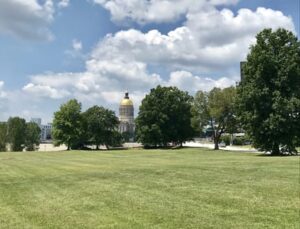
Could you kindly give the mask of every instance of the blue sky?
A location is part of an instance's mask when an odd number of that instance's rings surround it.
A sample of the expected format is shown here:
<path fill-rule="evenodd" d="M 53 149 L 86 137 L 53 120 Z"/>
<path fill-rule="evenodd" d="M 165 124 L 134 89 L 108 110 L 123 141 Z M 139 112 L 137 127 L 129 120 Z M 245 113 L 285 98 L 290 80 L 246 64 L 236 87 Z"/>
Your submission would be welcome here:
<path fill-rule="evenodd" d="M 28 120 L 32 117 L 41 117 L 46 122 L 51 122 L 54 111 L 59 109 L 60 104 L 71 98 L 77 98 L 83 105 L 83 109 L 93 105 L 101 105 L 117 111 L 119 101 L 123 96 L 124 91 L 128 90 L 134 101 L 136 111 L 144 94 L 157 85 L 176 86 L 193 94 L 198 90 L 209 90 L 214 87 L 227 87 L 239 80 L 239 61 L 245 59 L 249 46 L 255 43 L 255 34 L 266 27 L 276 28 L 283 27 L 299 35 L 299 0 L 152 0 L 1 0 L 0 5 L 0 120 L 5 120 L 11 116 L 22 116 Z"/>

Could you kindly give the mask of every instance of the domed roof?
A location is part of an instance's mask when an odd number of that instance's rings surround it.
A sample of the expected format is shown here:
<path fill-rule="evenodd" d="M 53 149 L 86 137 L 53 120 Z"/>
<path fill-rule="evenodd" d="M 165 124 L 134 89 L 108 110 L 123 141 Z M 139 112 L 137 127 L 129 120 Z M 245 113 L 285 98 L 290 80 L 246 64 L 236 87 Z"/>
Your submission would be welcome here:
<path fill-rule="evenodd" d="M 123 106 L 133 106 L 133 102 L 129 99 L 129 95 L 128 94 L 130 93 L 126 92 L 125 95 L 124 99 L 121 101 L 120 105 Z"/>

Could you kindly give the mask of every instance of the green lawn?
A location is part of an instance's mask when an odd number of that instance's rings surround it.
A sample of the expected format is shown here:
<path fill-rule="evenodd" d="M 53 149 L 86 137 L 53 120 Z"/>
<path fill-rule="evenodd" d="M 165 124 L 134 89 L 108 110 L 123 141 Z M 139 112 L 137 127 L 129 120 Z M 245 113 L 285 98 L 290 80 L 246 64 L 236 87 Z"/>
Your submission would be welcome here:
<path fill-rule="evenodd" d="M 217 152 L 203 149 L 183 149 L 179 150 L 133 150 L 86 152 L 82 151 L 41 153 L 0 153 L 0 228 L 126 228 L 259 228 L 299 228 L 299 209 L 300 205 L 299 194 L 299 157 L 267 157 L 249 153 L 233 153 L 221 151 Z"/>

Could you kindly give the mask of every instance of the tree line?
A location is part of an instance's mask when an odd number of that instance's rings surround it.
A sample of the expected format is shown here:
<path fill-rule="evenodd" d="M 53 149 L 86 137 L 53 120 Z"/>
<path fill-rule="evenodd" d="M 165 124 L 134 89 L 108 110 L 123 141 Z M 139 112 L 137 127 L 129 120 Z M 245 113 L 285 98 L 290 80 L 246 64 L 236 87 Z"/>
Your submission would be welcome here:
<path fill-rule="evenodd" d="M 221 138 L 224 133 L 234 133 L 240 131 L 246 132 L 254 146 L 260 150 L 269 152 L 273 155 L 297 153 L 297 146 L 300 146 L 300 43 L 295 35 L 287 30 L 281 29 L 274 31 L 270 29 L 265 29 L 256 36 L 257 42 L 250 47 L 250 51 L 242 70 L 243 78 L 237 86 L 222 89 L 214 88 L 210 91 L 198 91 L 194 97 L 175 87 L 168 87 L 158 86 L 149 92 L 142 101 L 135 123 L 135 139 L 146 147 L 158 147 L 181 146 L 183 142 L 190 140 L 197 135 L 201 134 L 205 128 L 210 128 L 216 150 Z M 55 145 L 65 144 L 68 149 L 84 148 L 89 145 L 95 145 L 97 150 L 101 144 L 108 148 L 112 146 L 119 146 L 122 142 L 122 136 L 118 131 L 119 121 L 114 112 L 103 107 L 93 106 L 82 113 L 80 104 L 77 100 L 73 99 L 61 106 L 59 111 L 54 113 L 52 136 Z M 32 131 L 25 123 L 16 128 L 11 128 L 9 123 L 22 122 L 11 117 L 6 126 L 0 124 L 0 135 L 5 137 L 12 146 L 15 151 L 24 147 L 29 148 L 35 144 L 28 140 L 33 136 Z M 20 136 L 14 139 L 10 136 Z"/>
<path fill-rule="evenodd" d="M 39 146 L 40 142 L 40 136 L 41 130 L 39 126 L 35 123 L 31 122 L 26 123 L 25 119 L 18 117 L 10 117 L 7 122 L 0 123 L 0 151 L 7 151 L 8 149 L 11 151 L 23 151 L 24 149 L 28 151 L 33 151 Z"/>
<path fill-rule="evenodd" d="M 300 146 L 300 43 L 297 37 L 291 32 L 284 29 L 273 30 L 265 29 L 256 35 L 256 44 L 250 47 L 250 52 L 244 65 L 242 71 L 243 78 L 237 86 L 223 89 L 215 88 L 208 92 L 198 91 L 194 98 L 174 87 L 159 87 L 151 90 L 142 102 L 136 122 L 137 132 L 137 139 L 145 145 L 164 146 L 171 142 L 175 144 L 181 143 L 195 136 L 195 131 L 201 132 L 204 128 L 209 126 L 212 131 L 212 135 L 216 149 L 223 133 L 233 133 L 239 130 L 246 132 L 255 147 L 263 151 L 269 151 L 272 155 L 289 154 L 297 154 L 297 146 Z"/>
<path fill-rule="evenodd" d="M 100 145 L 105 145 L 107 149 L 112 146 L 120 146 L 122 142 L 122 135 L 118 131 L 119 121 L 114 112 L 101 106 L 94 106 L 88 109 L 84 112 L 81 111 L 82 104 L 75 99 L 71 99 L 60 107 L 59 111 L 55 112 L 54 116 L 52 134 L 52 138 L 54 142 L 54 145 L 66 144 L 68 150 L 73 149 L 83 149 L 90 145 L 95 145 L 98 150 Z"/>

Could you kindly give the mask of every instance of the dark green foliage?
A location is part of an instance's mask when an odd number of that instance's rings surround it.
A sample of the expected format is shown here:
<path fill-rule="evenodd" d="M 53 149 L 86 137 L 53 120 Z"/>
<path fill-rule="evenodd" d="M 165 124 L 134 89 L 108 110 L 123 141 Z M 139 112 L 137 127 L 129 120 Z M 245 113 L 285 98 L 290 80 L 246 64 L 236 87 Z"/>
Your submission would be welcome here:
<path fill-rule="evenodd" d="M 25 147 L 27 151 L 34 151 L 36 148 L 40 143 L 40 136 L 41 130 L 37 123 L 30 122 L 28 123 L 26 123 L 26 127 L 25 136 L 26 134 L 25 141 Z"/>
<path fill-rule="evenodd" d="M 234 138 L 233 141 L 233 145 L 241 146 L 244 145 L 244 139 L 241 137 L 236 137 L 238 138 Z"/>
<path fill-rule="evenodd" d="M 12 117 L 8 119 L 7 126 L 7 137 L 8 142 L 10 145 L 11 151 L 21 151 L 25 148 L 24 147 L 26 136 L 26 124 L 25 119 L 24 119 L 17 117 Z"/>
<path fill-rule="evenodd" d="M 150 93 L 144 98 L 140 107 L 138 116 L 136 120 L 136 126 L 137 140 L 147 146 L 152 146 L 157 147 L 166 146 L 171 143 L 174 144 L 182 144 L 183 142 L 192 138 L 194 134 L 193 128 L 191 126 L 191 107 L 192 97 L 186 92 L 181 91 L 175 87 L 164 87 L 158 86 L 154 89 L 151 89 Z"/>
<path fill-rule="evenodd" d="M 125 132 L 123 132 L 122 135 L 122 139 L 124 142 L 128 142 L 132 139 L 133 139 L 135 135 L 134 134 L 127 131 Z"/>
<path fill-rule="evenodd" d="M 81 104 L 75 99 L 73 99 L 62 105 L 61 104 L 60 110 L 54 113 L 53 127 L 52 134 L 53 139 L 56 145 L 66 144 L 69 150 L 72 148 L 77 148 L 83 145 L 82 138 L 84 137 L 83 124 L 83 119 L 81 113 Z"/>
<path fill-rule="evenodd" d="M 117 147 L 122 146 L 122 134 L 120 133 L 116 130 L 112 130 L 112 132 L 111 130 L 107 136 L 106 136 L 105 140 L 105 144 L 107 148 L 108 150 L 110 146 L 113 147 Z"/>
<path fill-rule="evenodd" d="M 0 152 L 2 152 L 6 151 L 7 137 L 7 124 L 2 122 L 1 124 L 0 122 Z"/>
<path fill-rule="evenodd" d="M 237 101 L 239 116 L 243 124 L 243 128 L 247 131 L 253 141 L 255 147 L 265 151 L 270 151 L 274 155 L 280 154 L 280 149 L 289 153 L 296 153 L 296 147 L 300 142 L 300 43 L 295 35 L 288 31 L 283 29 L 279 29 L 274 32 L 270 29 L 265 29 L 257 35 L 257 43 L 251 47 L 251 49 L 243 68 L 244 78 L 238 87 L 238 101 Z"/>
<path fill-rule="evenodd" d="M 195 96 L 192 110 L 193 112 L 193 126 L 199 130 L 200 130 L 207 126 L 211 128 L 215 146 L 215 149 L 218 149 L 218 144 L 220 140 L 221 135 L 226 132 L 229 133 L 233 133 L 237 129 L 238 123 L 236 119 L 235 112 L 235 108 L 236 90 L 233 86 L 225 89 L 215 88 L 208 92 L 198 91 Z"/>
<path fill-rule="evenodd" d="M 224 142 L 226 146 L 230 145 L 231 137 L 230 135 L 222 135 L 220 138 L 219 143 L 222 142 Z"/>
<path fill-rule="evenodd" d="M 86 136 L 88 136 L 88 142 L 91 144 L 96 145 L 97 149 L 98 149 L 100 145 L 106 145 L 107 147 L 112 146 L 121 145 L 121 136 L 119 136 L 116 130 L 118 127 L 119 121 L 114 112 L 105 108 L 97 106 L 93 106 L 83 113 L 84 120 L 86 127 Z"/>

